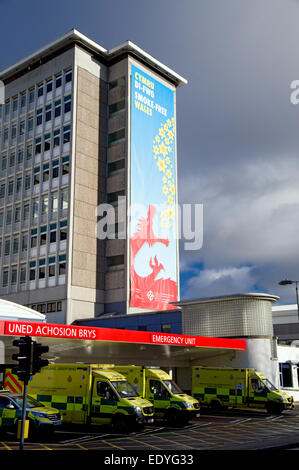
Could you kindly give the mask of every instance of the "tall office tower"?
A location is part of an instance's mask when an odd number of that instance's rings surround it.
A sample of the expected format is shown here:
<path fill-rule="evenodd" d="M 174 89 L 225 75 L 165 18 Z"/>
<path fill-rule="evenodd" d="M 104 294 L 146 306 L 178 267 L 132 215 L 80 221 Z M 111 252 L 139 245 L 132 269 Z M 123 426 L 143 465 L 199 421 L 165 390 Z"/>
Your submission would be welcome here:
<path fill-rule="evenodd" d="M 1 72 L 0 77 L 5 86 L 5 99 L 0 109 L 0 254 L 1 265 L 0 297 L 32 307 L 47 315 L 47 322 L 71 324 L 76 319 L 93 318 L 108 312 L 131 313 L 173 309 L 170 302 L 178 300 L 178 264 L 177 219 L 176 130 L 175 97 L 176 88 L 186 83 L 184 79 L 129 41 L 108 51 L 74 29 L 69 33 Z"/>

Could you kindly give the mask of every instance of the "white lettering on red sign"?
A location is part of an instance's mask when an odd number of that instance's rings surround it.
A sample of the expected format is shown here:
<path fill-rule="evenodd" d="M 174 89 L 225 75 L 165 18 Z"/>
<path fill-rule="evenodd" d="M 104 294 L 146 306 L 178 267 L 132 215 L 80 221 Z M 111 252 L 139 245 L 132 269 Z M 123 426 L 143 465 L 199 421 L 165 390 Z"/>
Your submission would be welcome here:
<path fill-rule="evenodd" d="M 66 326 L 48 325 L 34 325 L 23 323 L 14 323 L 6 322 L 7 328 L 7 333 L 17 335 L 24 335 L 58 337 L 76 338 L 83 339 L 97 339 L 96 329 Z"/>
<path fill-rule="evenodd" d="M 196 338 L 180 336 L 164 335 L 153 334 L 152 337 L 152 342 L 154 343 L 165 344 L 184 345 L 195 346 L 196 344 Z"/>

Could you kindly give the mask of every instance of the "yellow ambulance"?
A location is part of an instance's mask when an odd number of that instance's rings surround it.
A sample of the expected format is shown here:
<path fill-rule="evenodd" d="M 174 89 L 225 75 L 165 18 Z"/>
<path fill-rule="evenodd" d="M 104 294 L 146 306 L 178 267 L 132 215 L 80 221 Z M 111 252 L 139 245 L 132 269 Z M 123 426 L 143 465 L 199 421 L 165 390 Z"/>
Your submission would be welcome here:
<path fill-rule="evenodd" d="M 285 393 L 280 391 L 262 374 L 252 369 L 235 369 L 231 368 L 199 367 L 192 367 L 192 395 L 198 399 L 201 405 L 207 405 L 215 409 L 219 409 L 227 407 L 244 408 L 265 408 L 270 413 L 278 414 L 287 409 L 292 409 L 294 406 L 293 396 L 289 396 Z"/>
<path fill-rule="evenodd" d="M 115 370 L 110 370 L 110 366 L 90 364 L 50 364 L 40 370 L 41 372 L 33 376 L 28 385 L 28 393 L 42 404 L 59 409 L 64 423 L 91 424 L 111 424 L 115 431 L 120 432 L 154 422 L 154 409 L 152 404 L 139 396 L 125 377 Z"/>
<path fill-rule="evenodd" d="M 168 424 L 173 425 L 184 425 L 191 419 L 200 416 L 200 408 L 198 400 L 184 393 L 165 371 L 157 368 L 145 368 L 141 366 L 119 366 L 115 365 L 113 368 L 126 377 L 140 395 L 151 402 L 154 406 L 155 412 L 155 418 L 162 418 L 167 420 Z"/>

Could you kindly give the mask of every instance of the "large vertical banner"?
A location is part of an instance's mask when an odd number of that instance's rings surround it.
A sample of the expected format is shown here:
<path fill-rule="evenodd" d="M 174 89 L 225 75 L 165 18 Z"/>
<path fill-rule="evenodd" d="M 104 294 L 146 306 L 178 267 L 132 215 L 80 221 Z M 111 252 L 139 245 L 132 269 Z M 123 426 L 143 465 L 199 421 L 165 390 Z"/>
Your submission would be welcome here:
<path fill-rule="evenodd" d="M 131 212 L 130 235 L 130 307 L 154 310 L 164 310 L 177 309 L 168 303 L 177 301 L 178 279 L 177 257 L 176 186 L 175 133 L 175 110 L 174 91 L 132 64 L 131 81 L 131 155 L 130 168 L 131 190 L 130 206 Z"/>

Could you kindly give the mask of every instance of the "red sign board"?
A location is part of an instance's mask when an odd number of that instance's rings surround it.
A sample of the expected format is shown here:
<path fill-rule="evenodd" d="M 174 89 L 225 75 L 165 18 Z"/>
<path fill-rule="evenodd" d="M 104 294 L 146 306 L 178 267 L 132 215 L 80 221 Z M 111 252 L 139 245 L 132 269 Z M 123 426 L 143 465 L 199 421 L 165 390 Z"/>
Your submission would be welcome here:
<path fill-rule="evenodd" d="M 5 321 L 0 323 L 0 335 L 25 336 L 32 336 L 89 340 L 112 341 L 118 342 L 135 343 L 158 344 L 177 346 L 200 347 L 235 349 L 246 350 L 246 345 L 245 340 L 183 335 L 140 331 L 111 329 L 111 328 L 88 327 L 82 326 L 68 325 L 15 321 Z"/>

